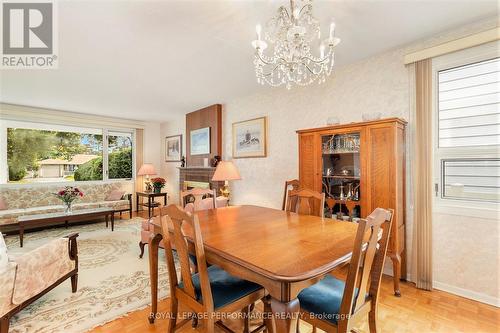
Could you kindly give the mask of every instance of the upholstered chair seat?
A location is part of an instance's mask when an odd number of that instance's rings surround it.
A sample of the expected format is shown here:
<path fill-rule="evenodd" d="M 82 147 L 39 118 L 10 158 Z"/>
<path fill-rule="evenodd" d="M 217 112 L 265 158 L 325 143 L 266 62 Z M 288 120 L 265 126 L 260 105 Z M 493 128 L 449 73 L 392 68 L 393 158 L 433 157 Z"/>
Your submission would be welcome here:
<path fill-rule="evenodd" d="M 345 287 L 345 282 L 330 275 L 327 275 L 324 279 L 314 285 L 303 290 L 299 293 L 298 297 L 301 307 L 310 313 L 322 318 L 334 324 L 337 324 L 338 314 L 339 314 Z M 356 287 L 355 296 L 357 298 L 358 290 Z"/>
<path fill-rule="evenodd" d="M 262 287 L 252 282 L 241 279 L 233 276 L 217 266 L 214 265 L 207 268 L 214 306 L 215 309 L 222 307 L 225 305 L 230 304 L 241 298 L 261 289 Z M 192 280 L 196 295 L 197 300 L 202 301 L 199 273 L 197 273 L 192 275 Z M 179 285 L 182 289 L 184 284 L 180 281 Z"/>

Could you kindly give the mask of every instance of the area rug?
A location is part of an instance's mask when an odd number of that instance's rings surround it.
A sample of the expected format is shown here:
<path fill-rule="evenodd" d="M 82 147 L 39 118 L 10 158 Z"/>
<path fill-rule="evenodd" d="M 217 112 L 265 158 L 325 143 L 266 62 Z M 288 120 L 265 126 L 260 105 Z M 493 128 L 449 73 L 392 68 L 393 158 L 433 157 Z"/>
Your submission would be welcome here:
<path fill-rule="evenodd" d="M 5 237 L 9 254 L 15 256 L 34 249 L 50 240 L 75 232 L 79 232 L 78 242 L 79 264 L 78 291 L 73 295 L 69 279 L 26 308 L 11 319 L 10 333 L 45 333 L 68 332 L 75 333 L 84 332 L 138 309 L 144 308 L 150 304 L 149 266 L 147 252 L 143 258 L 139 259 L 140 217 L 128 220 L 116 220 L 113 232 L 102 223 L 74 226 L 67 228 L 56 228 L 24 234 L 24 248 L 19 248 L 19 241 L 16 235 Z M 168 278 L 163 251 L 160 251 L 159 262 L 159 290 L 160 298 L 168 297 Z"/>

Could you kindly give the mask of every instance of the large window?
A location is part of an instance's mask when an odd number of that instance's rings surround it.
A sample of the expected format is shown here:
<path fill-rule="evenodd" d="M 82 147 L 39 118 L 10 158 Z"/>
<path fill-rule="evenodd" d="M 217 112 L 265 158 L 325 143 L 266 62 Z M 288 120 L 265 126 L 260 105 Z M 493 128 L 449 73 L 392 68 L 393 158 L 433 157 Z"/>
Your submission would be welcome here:
<path fill-rule="evenodd" d="M 30 183 L 80 181 L 91 181 L 113 179 L 133 179 L 133 130 L 121 132 L 104 129 L 84 128 L 42 124 L 34 124 L 19 122 L 7 122 L 1 129 L 6 132 L 7 145 L 6 149 L 8 174 L 6 178 L 9 183 Z"/>
<path fill-rule="evenodd" d="M 440 194 L 441 199 L 500 202 L 500 158 L 499 154 L 500 136 L 500 58 L 494 58 L 438 71 L 437 76 L 437 97 L 438 125 L 437 131 L 438 143 L 437 147 L 441 172 L 440 177 Z M 439 187 L 436 186 L 436 195 Z"/>

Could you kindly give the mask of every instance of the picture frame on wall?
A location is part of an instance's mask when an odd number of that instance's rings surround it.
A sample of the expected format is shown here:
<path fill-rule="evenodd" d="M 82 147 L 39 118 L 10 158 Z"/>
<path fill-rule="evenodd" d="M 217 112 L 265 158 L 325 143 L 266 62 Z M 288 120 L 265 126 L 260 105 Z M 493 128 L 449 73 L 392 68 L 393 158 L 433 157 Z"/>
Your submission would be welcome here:
<path fill-rule="evenodd" d="M 232 123 L 232 152 L 233 158 L 240 158 L 263 157 L 267 157 L 267 116 L 258 118 Z"/>
<path fill-rule="evenodd" d="M 190 155 L 201 155 L 210 154 L 210 127 L 200 128 L 201 129 L 192 130 L 190 133 Z"/>
<path fill-rule="evenodd" d="M 179 162 L 181 161 L 182 151 L 182 134 L 178 135 L 169 136 L 165 137 L 165 161 L 168 162 Z"/>

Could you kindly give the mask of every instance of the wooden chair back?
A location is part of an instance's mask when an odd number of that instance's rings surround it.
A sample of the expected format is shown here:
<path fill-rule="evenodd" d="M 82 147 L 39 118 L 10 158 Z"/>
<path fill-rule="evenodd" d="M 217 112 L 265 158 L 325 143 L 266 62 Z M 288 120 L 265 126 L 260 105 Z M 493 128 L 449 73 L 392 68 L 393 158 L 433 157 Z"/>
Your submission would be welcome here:
<path fill-rule="evenodd" d="M 354 245 L 354 248 L 348 271 L 345 288 L 340 310 L 340 315 L 353 315 L 369 301 L 376 305 L 380 286 L 383 267 L 388 245 L 388 241 L 393 220 L 394 210 L 386 210 L 381 208 L 377 208 L 365 219 L 360 220 Z M 357 287 L 359 291 L 358 294 L 354 293 Z M 369 235 L 368 239 L 365 238 Z"/>
<path fill-rule="evenodd" d="M 178 295 L 179 291 L 189 297 L 192 301 L 200 304 L 208 311 L 213 311 L 214 309 L 212 294 L 208 274 L 202 236 L 198 218 L 196 214 L 187 214 L 181 207 L 172 204 L 164 208 L 159 210 L 164 241 L 164 246 L 170 282 L 170 295 Z M 197 262 L 197 268 L 200 282 L 202 297 L 202 301 L 197 300 L 191 277 L 191 273 L 188 244 L 183 229 L 184 224 L 189 226 L 193 230 L 194 244 Z M 171 241 L 175 246 L 180 263 L 181 275 L 183 283 L 183 288 L 179 287 L 171 244 Z M 171 225 L 172 235 L 169 231 L 169 223 Z"/>
<path fill-rule="evenodd" d="M 198 188 L 194 188 L 186 191 L 181 191 L 181 203 L 184 208 L 189 202 L 192 202 L 194 206 L 194 211 L 206 210 L 207 209 L 216 208 L 216 194 L 215 190 Z M 209 197 L 212 199 L 212 207 L 210 208 L 205 207 L 202 203 L 202 199 Z M 194 201 L 188 201 L 189 196 L 190 197 L 194 198 Z"/>
<path fill-rule="evenodd" d="M 286 211 L 294 212 L 303 215 L 312 215 L 322 217 L 324 216 L 324 212 L 325 194 L 314 191 L 307 189 L 302 189 L 300 190 L 289 190 L 287 200 Z"/>
<path fill-rule="evenodd" d="M 298 190 L 300 185 L 299 180 L 297 179 L 294 179 L 290 180 L 286 180 L 285 183 L 283 198 L 282 206 L 282 210 L 285 210 L 286 206 L 287 199 L 289 190 Z"/>

